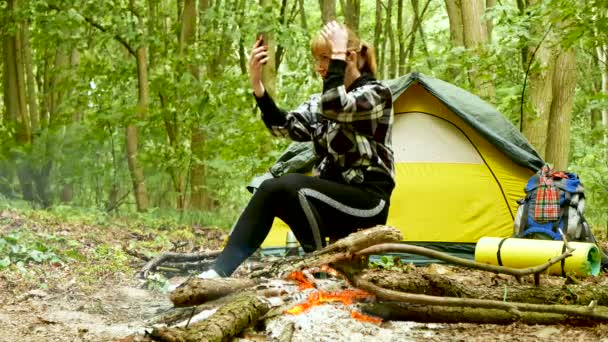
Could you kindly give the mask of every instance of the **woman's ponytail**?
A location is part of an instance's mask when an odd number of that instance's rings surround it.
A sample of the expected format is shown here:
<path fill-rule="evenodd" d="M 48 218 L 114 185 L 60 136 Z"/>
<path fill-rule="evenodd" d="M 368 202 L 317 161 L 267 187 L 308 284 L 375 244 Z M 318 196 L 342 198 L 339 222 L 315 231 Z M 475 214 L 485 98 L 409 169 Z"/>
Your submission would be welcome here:
<path fill-rule="evenodd" d="M 377 69 L 375 50 L 373 47 L 369 46 L 365 43 L 361 42 L 361 47 L 360 56 L 362 63 L 359 63 L 359 70 L 363 73 L 368 73 L 375 77 Z"/>

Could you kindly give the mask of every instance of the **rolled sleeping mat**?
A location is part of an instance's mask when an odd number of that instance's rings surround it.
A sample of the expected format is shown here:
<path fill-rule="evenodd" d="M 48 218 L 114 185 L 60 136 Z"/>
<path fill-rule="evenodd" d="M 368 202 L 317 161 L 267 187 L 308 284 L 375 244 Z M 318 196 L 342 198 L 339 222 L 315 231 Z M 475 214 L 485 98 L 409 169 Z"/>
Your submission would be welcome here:
<path fill-rule="evenodd" d="M 483 237 L 477 242 L 475 252 L 475 261 L 482 263 L 521 269 L 540 265 L 546 263 L 549 259 L 561 255 L 565 250 L 564 241 L 489 237 Z M 575 274 L 581 276 L 598 275 L 601 267 L 601 252 L 595 244 L 579 242 L 568 242 L 569 246 L 574 249 L 571 256 L 551 266 L 548 270 L 548 274 L 557 275 Z"/>

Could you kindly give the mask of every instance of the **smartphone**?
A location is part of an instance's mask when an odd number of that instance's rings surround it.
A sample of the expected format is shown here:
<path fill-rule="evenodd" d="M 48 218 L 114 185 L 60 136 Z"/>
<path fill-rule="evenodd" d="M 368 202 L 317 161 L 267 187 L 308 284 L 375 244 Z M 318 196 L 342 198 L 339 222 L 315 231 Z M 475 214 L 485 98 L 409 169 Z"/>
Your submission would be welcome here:
<path fill-rule="evenodd" d="M 259 46 L 264 46 L 266 43 L 266 38 L 265 33 L 258 33 L 256 36 L 256 40 L 261 38 L 261 42 L 260 42 Z"/>
<path fill-rule="evenodd" d="M 256 36 L 256 40 L 261 38 L 261 40 L 258 46 L 265 46 L 267 43 L 266 37 L 265 33 L 258 33 Z M 267 63 L 263 63 L 264 65 Z"/>

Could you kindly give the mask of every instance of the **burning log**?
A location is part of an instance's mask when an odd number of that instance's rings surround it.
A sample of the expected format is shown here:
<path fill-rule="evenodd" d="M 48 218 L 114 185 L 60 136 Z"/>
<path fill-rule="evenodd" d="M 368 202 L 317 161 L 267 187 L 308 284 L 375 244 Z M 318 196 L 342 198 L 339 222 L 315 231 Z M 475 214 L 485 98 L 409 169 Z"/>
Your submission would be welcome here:
<path fill-rule="evenodd" d="M 268 312 L 270 305 L 267 301 L 257 296 L 249 294 L 245 294 L 219 308 L 215 313 L 205 320 L 195 323 L 188 327 L 184 328 L 154 328 L 150 336 L 157 341 L 176 342 L 203 341 L 226 341 L 239 334 L 242 330 L 258 321 L 261 316 Z"/>
<path fill-rule="evenodd" d="M 184 283 L 171 293 L 170 298 L 175 307 L 180 307 L 198 305 L 231 294 L 240 290 L 247 289 L 252 287 L 259 283 L 259 281 L 252 279 L 232 278 L 206 279 L 190 278 Z"/>

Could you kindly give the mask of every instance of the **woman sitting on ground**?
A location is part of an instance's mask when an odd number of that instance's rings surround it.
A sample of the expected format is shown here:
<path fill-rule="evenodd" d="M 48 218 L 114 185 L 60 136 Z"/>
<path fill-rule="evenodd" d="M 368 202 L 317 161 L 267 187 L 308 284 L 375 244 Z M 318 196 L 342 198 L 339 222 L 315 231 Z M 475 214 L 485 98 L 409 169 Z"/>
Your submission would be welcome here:
<path fill-rule="evenodd" d="M 258 249 L 268 234 L 276 216 L 286 222 L 305 251 L 310 252 L 323 247 L 327 238 L 335 239 L 344 237 L 360 228 L 366 228 L 386 223 L 391 194 L 395 184 L 391 132 L 393 120 L 392 97 L 390 90 L 375 79 L 376 64 L 373 49 L 359 40 L 349 29 L 335 22 L 326 25 L 312 43 L 312 50 L 316 63 L 315 70 L 323 78 L 323 92 L 314 95 L 295 109 L 287 112 L 279 108 L 265 90 L 261 75 L 263 66 L 268 60 L 267 46 L 259 38 L 254 45 L 249 60 L 251 85 L 264 122 L 273 135 L 290 138 L 297 141 L 312 141 L 319 161 L 315 168 L 316 177 L 299 174 L 290 174 L 264 181 L 255 193 L 236 223 L 227 243 L 213 267 L 199 276 L 205 279 L 231 275 L 236 268 Z"/>

